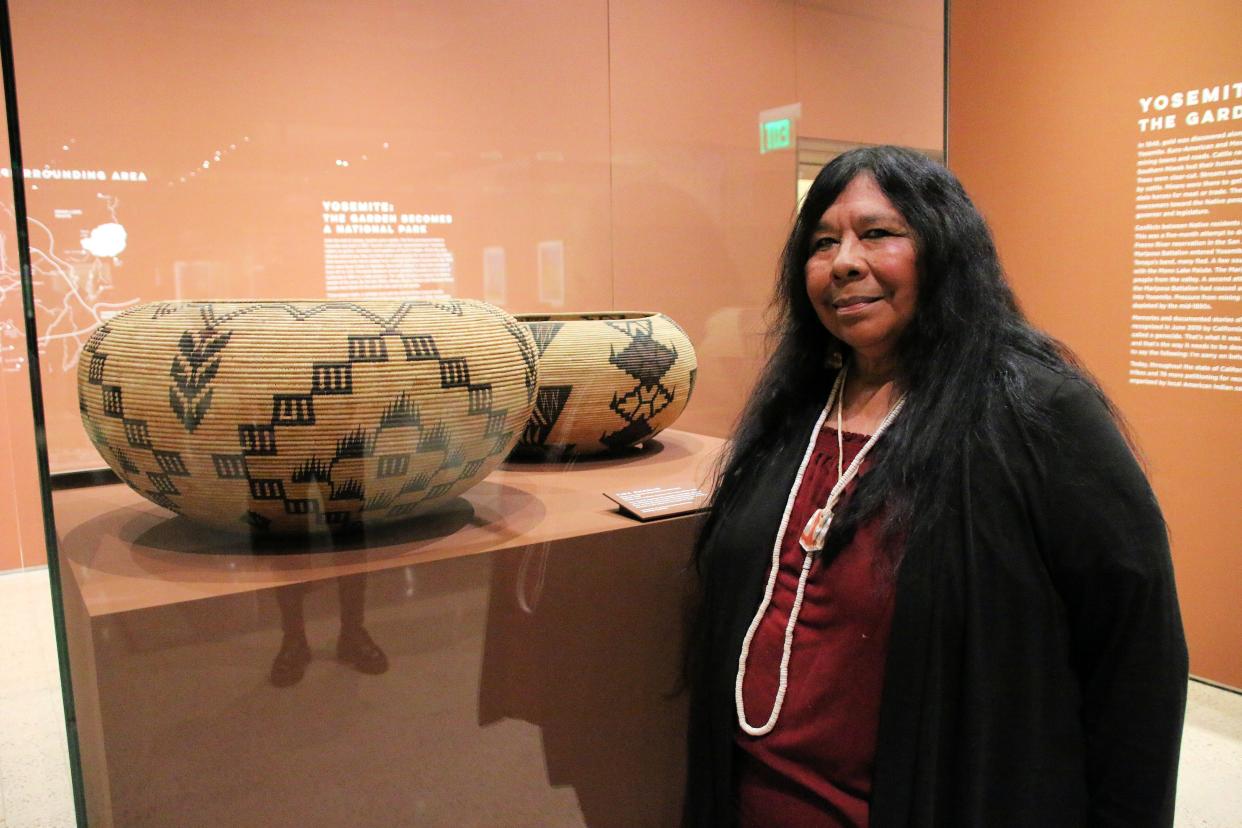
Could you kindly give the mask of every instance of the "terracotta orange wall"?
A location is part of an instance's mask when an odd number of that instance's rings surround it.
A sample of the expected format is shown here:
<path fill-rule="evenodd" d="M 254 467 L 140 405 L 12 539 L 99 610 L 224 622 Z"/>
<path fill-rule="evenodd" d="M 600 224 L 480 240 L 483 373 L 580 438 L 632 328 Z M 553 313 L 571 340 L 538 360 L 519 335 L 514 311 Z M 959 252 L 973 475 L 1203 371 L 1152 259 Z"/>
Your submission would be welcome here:
<path fill-rule="evenodd" d="M 1242 15 L 1236 0 L 1195 0 L 1188 2 L 1081 3 L 1076 0 L 1042 0 L 1038 3 L 996 3 L 989 0 L 956 0 L 951 4 L 948 143 L 949 162 L 991 221 L 1007 270 L 1030 317 L 1072 347 L 1094 371 L 1132 425 L 1169 524 L 1184 619 L 1190 644 L 1192 673 L 1242 687 L 1242 513 L 1242 433 L 1238 429 L 1242 397 L 1232 392 L 1138 386 L 1127 383 L 1139 97 L 1242 80 L 1242 53 L 1237 45 Z M 1207 127 L 1170 133 L 1184 135 L 1215 131 Z"/>

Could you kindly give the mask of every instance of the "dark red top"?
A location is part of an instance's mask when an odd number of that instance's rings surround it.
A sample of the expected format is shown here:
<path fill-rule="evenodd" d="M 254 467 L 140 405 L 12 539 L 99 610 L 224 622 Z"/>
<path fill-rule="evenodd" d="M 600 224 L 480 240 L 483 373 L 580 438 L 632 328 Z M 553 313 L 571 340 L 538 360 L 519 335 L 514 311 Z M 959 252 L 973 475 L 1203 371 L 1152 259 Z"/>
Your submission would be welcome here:
<path fill-rule="evenodd" d="M 852 541 L 833 559 L 819 559 L 812 565 L 793 641 L 785 700 L 773 732 L 754 738 L 737 729 L 739 822 L 742 828 L 765 826 L 867 826 L 879 711 L 893 606 L 891 581 L 879 563 L 880 526 L 877 518 L 860 527 Z M 803 478 L 782 543 L 779 572 L 771 603 L 752 640 L 743 691 L 748 723 L 758 726 L 767 721 L 775 699 L 786 624 L 793 604 L 804 556 L 797 538 L 810 515 L 825 502 L 837 477 L 837 431 L 823 427 Z M 845 468 L 866 442 L 866 435 L 844 434 Z M 847 486 L 844 502 L 857 484 L 858 477 Z M 867 459 L 860 470 L 860 478 L 870 465 Z"/>

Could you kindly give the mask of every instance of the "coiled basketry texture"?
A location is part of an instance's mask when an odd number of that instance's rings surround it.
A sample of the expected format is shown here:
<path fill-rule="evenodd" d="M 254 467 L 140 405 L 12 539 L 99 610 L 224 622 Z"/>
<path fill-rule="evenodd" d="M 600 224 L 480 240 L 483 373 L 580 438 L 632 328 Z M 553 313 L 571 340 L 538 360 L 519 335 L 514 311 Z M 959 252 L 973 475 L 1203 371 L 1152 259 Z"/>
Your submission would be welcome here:
<path fill-rule="evenodd" d="M 103 458 L 127 484 L 155 503 L 193 519 L 227 528 L 277 533 L 346 529 L 404 518 L 426 510 L 479 482 L 509 453 L 533 410 L 538 380 L 536 351 L 528 329 L 491 304 L 464 300 L 434 302 L 372 301 L 228 301 L 157 303 L 135 307 L 99 326 L 85 347 L 79 368 L 79 401 L 84 426 Z"/>
<path fill-rule="evenodd" d="M 618 312 L 589 314 L 517 315 L 517 319 L 531 330 L 539 353 L 540 379 L 535 409 L 515 451 L 521 456 L 549 452 L 589 454 L 625 448 L 651 438 L 677 420 L 692 396 L 697 370 L 696 353 L 687 335 L 673 320 L 663 314 L 648 312 Z"/>

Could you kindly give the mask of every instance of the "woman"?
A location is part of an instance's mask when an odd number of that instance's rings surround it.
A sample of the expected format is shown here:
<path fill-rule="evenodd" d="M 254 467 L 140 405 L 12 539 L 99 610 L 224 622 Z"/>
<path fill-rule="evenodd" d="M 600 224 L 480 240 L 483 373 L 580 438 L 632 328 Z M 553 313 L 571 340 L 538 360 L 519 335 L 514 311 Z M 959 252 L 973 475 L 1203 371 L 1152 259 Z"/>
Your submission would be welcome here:
<path fill-rule="evenodd" d="M 952 174 L 919 154 L 892 146 L 849 151 L 823 168 L 805 199 L 783 254 L 775 348 L 740 422 L 695 553 L 704 593 L 694 645 L 687 825 L 1052 826 L 1170 825 L 1188 666 L 1163 518 L 1103 393 L 1060 345 L 1025 321 L 1006 283 L 986 224 Z"/>

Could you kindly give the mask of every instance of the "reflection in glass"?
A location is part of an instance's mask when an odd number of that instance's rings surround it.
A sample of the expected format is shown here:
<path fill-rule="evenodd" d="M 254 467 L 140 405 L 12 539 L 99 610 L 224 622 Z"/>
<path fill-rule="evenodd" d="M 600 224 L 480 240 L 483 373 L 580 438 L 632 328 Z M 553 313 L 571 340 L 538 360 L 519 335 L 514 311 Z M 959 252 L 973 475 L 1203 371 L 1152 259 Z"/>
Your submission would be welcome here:
<path fill-rule="evenodd" d="M 373 640 L 364 625 L 366 576 L 362 573 L 337 577 L 340 621 L 340 627 L 336 645 L 336 659 L 361 673 L 375 675 L 387 672 L 389 664 L 386 654 Z M 290 686 L 300 681 L 312 659 L 312 651 L 307 638 L 303 608 L 305 595 L 311 588 L 311 584 L 303 583 L 279 587 L 274 591 L 280 612 L 282 637 L 279 651 L 273 661 L 270 673 L 270 682 L 277 687 Z"/>

